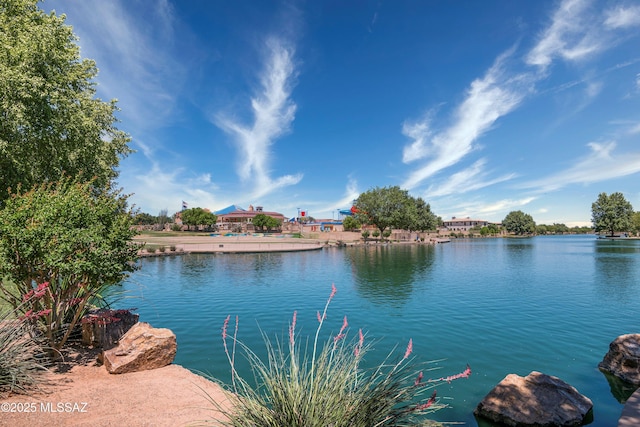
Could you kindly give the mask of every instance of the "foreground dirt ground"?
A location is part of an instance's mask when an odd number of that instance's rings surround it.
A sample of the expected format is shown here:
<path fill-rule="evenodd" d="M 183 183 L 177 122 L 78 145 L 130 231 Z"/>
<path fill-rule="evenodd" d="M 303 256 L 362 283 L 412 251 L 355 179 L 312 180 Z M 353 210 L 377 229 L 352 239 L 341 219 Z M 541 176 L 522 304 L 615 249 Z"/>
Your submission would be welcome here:
<path fill-rule="evenodd" d="M 114 426 L 178 426 L 201 425 L 221 425 L 215 420 L 221 417 L 209 399 L 223 403 L 227 401 L 225 394 L 218 385 L 178 365 L 171 365 L 158 369 L 127 374 L 115 375 L 109 374 L 104 367 L 93 363 L 72 365 L 68 372 L 46 374 L 50 384 L 44 386 L 42 391 L 29 396 L 13 395 L 1 400 L 0 426 L 14 427 L 51 426 L 105 427 Z"/>

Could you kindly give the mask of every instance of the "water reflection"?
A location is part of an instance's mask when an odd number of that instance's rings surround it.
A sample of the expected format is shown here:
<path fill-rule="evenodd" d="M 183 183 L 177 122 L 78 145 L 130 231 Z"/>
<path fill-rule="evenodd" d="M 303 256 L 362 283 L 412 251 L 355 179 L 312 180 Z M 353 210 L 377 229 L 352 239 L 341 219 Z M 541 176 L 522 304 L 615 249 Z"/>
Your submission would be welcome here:
<path fill-rule="evenodd" d="M 640 263 L 638 257 L 640 250 L 640 241 L 632 240 L 621 240 L 617 241 L 596 239 L 594 243 L 595 275 L 595 285 L 598 290 L 603 296 L 612 297 L 617 300 L 623 300 L 628 298 L 632 289 L 640 279 Z"/>
<path fill-rule="evenodd" d="M 411 296 L 417 283 L 424 283 L 430 271 L 434 261 L 435 251 L 433 245 L 369 245 L 346 250 L 346 260 L 350 263 L 354 278 L 356 290 L 365 298 L 377 304 L 384 304 L 398 307 L 403 305 Z"/>
<path fill-rule="evenodd" d="M 636 385 L 626 382 L 619 378 L 607 372 L 601 370 L 609 385 L 613 396 L 619 403 L 624 404 L 638 388 Z"/>
<path fill-rule="evenodd" d="M 534 238 L 530 237 L 524 237 L 520 238 L 507 238 L 503 239 L 504 247 L 506 255 L 511 266 L 519 266 L 523 264 L 528 264 L 531 262 L 531 258 L 534 246 Z"/>

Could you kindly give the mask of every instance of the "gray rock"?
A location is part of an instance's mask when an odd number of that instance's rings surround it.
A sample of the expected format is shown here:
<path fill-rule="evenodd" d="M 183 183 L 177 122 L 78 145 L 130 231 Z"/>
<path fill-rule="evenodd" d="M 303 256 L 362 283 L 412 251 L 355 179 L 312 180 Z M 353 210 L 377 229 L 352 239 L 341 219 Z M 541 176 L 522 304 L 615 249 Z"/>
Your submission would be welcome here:
<path fill-rule="evenodd" d="M 480 403 L 475 410 L 473 414 L 508 426 L 525 427 L 580 426 L 584 424 L 592 414 L 591 410 L 593 406 L 591 400 L 581 394 L 573 387 L 556 377 L 534 371 L 524 378 L 514 374 L 507 375 Z"/>
<path fill-rule="evenodd" d="M 134 325 L 120 340 L 118 346 L 103 352 L 103 362 L 108 372 L 114 374 L 134 372 L 159 368 L 167 365 L 173 362 L 177 349 L 176 336 L 171 330 L 164 328 L 154 328 L 144 321 Z"/>
<path fill-rule="evenodd" d="M 607 372 L 619 378 L 624 381 L 640 387 L 640 334 L 627 334 L 620 336 L 610 343 L 609 350 L 598 366 L 600 370 Z"/>

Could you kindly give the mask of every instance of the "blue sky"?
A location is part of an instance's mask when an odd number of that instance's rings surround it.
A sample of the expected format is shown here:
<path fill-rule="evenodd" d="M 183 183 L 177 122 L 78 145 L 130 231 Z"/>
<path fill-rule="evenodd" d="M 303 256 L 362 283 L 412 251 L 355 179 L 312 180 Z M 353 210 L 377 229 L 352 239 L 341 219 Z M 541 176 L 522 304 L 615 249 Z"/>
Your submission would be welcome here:
<path fill-rule="evenodd" d="M 40 7 L 65 15 L 79 37 L 82 56 L 96 60 L 99 69 L 97 94 L 104 99 L 118 98 L 120 127 L 131 135 L 134 153 L 122 162 L 118 182 L 138 208 L 153 215 L 166 208 L 170 214 L 180 209 L 181 203 L 218 210 L 231 204 L 260 206 L 294 217 L 300 207 L 316 218 L 333 218 L 362 192 L 374 187 L 397 185 L 426 200 L 443 220 L 455 216 L 500 221 L 513 209 L 531 214 L 537 223 L 590 224 L 591 204 L 601 192 L 621 192 L 640 211 L 640 3 L 634 0 L 426 1 L 413 0 L 293 1 L 252 0 L 240 1 L 46 0 Z"/>

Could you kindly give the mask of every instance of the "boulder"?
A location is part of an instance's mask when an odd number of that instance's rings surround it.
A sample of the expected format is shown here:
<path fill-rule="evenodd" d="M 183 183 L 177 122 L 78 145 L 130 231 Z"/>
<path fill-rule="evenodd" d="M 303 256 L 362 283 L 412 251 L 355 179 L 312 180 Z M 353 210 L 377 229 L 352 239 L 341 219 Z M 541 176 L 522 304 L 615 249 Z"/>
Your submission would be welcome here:
<path fill-rule="evenodd" d="M 114 374 L 134 372 L 159 368 L 167 365 L 173 362 L 177 349 L 176 336 L 171 330 L 164 328 L 154 328 L 146 322 L 141 322 L 135 324 L 119 341 L 118 346 L 103 352 L 103 362 L 108 372 Z"/>
<path fill-rule="evenodd" d="M 505 425 L 517 427 L 533 426 L 538 427 L 567 426 L 579 426 L 589 421 L 592 416 L 592 410 L 593 405 L 590 399 L 582 395 L 573 387 L 556 377 L 533 371 L 527 377 L 522 377 L 515 374 L 509 374 L 482 400 L 475 410 L 474 414 Z"/>
<path fill-rule="evenodd" d="M 91 346 L 105 350 L 111 349 L 117 344 L 119 340 L 139 319 L 139 315 L 131 312 L 132 309 L 121 309 L 117 310 L 109 309 L 100 309 L 91 311 L 82 317 L 81 321 L 82 331 L 82 344 L 86 346 Z"/>
<path fill-rule="evenodd" d="M 607 372 L 624 381 L 632 384 L 636 386 L 640 386 L 640 334 L 627 334 L 620 336 L 610 343 L 608 352 L 598 366 L 600 370 Z"/>

